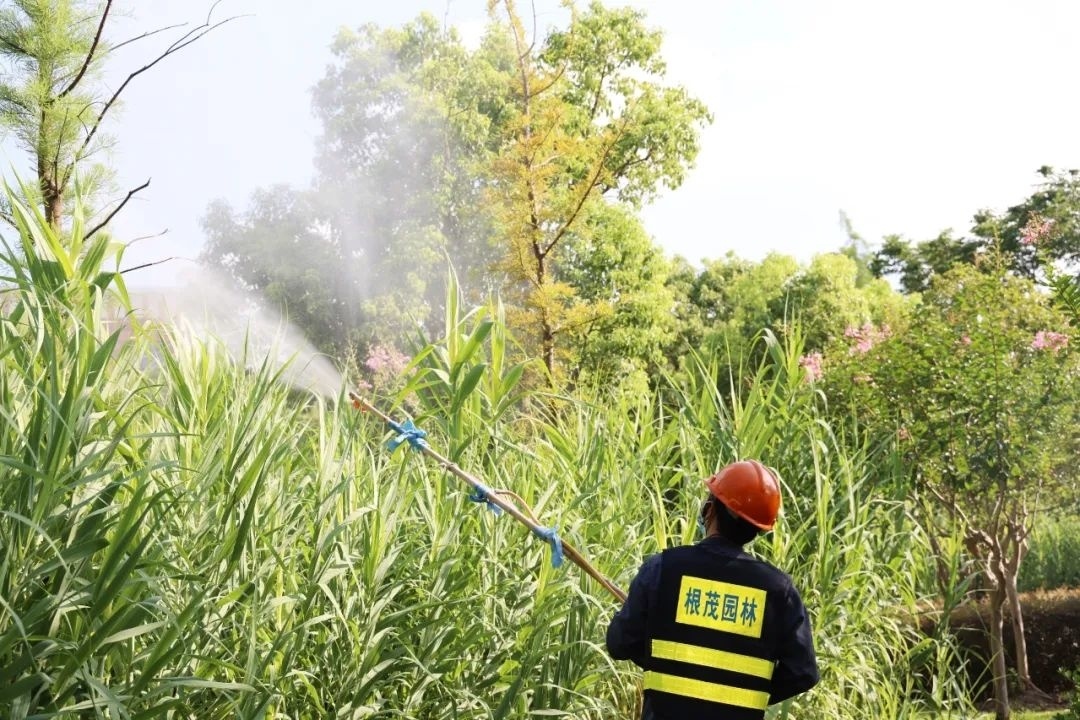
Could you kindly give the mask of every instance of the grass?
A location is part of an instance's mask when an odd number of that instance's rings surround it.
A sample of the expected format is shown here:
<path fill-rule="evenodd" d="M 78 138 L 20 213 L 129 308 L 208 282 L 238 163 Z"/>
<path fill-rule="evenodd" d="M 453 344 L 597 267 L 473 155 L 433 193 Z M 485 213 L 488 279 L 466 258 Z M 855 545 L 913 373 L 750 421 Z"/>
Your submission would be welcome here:
<path fill-rule="evenodd" d="M 1011 712 L 1011 720 L 1050 720 L 1056 716 L 1060 711 L 1056 710 L 1044 711 L 1033 711 L 1015 710 Z M 922 714 L 916 716 L 917 720 L 957 720 L 958 717 L 969 717 L 975 720 L 993 720 L 995 716 L 994 713 L 979 713 L 972 716 L 943 715 L 931 714 Z"/>
<path fill-rule="evenodd" d="M 0 319 L 0 660 L 0 715 L 7 718 L 324 718 L 523 719 L 538 714 L 589 719 L 632 716 L 638 701 L 638 670 L 607 658 L 601 640 L 615 603 L 573 567 L 551 568 L 549 547 L 472 501 L 458 480 L 404 448 L 391 454 L 382 447 L 386 429 L 337 400 L 298 395 L 279 384 L 279 370 L 257 358 L 230 358 L 217 343 L 168 328 L 124 341 L 103 322 L 107 296 L 126 300 L 121 277 L 104 266 L 118 263 L 120 250 L 101 238 L 84 243 L 78 217 L 69 236 L 59 237 L 37 215 L 15 202 L 23 253 L 7 252 L 7 310 Z M 800 348 L 765 335 L 766 360 L 730 380 L 705 361 L 667 393 L 675 402 L 608 392 L 554 399 L 526 390 L 497 306 L 464 314 L 450 290 L 445 337 L 417 352 L 405 386 L 378 398 L 397 417 L 409 410 L 434 445 L 495 487 L 512 489 L 624 588 L 645 555 L 694 538 L 692 517 L 701 497 L 700 479 L 734 457 L 757 457 L 780 470 L 787 500 L 779 527 L 755 549 L 793 575 L 811 613 L 823 681 L 813 693 L 781 710 L 784 717 L 904 718 L 930 707 L 965 713 L 966 697 L 948 637 L 919 638 L 899 610 L 920 600 L 914 578 L 930 553 L 902 497 L 891 496 L 887 461 L 820 417 L 798 362 Z"/>

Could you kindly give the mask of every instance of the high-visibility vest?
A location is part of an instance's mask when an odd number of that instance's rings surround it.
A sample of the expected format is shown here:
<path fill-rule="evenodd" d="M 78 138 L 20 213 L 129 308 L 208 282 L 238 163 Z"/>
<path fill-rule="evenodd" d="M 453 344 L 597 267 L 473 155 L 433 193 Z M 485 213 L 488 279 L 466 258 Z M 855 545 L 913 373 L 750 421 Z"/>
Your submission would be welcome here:
<path fill-rule="evenodd" d="M 790 625 L 782 615 L 786 612 L 783 597 L 790 581 L 782 572 L 741 552 L 698 545 L 668 549 L 663 553 L 656 612 L 650 612 L 647 629 L 650 642 L 650 656 L 645 667 L 644 686 L 648 704 L 659 720 L 761 720 L 769 701 L 771 680 L 777 656 L 778 633 Z"/>

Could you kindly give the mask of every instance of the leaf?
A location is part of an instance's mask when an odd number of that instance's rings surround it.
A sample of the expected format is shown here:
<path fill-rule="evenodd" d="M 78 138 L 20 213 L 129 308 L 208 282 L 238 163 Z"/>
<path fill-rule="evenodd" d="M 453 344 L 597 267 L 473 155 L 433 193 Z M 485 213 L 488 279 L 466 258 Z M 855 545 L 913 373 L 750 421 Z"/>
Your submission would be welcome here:
<path fill-rule="evenodd" d="M 456 413 L 469 395 L 473 392 L 483 375 L 487 367 L 486 364 L 479 364 L 470 369 L 463 379 L 461 385 L 456 389 L 453 403 L 451 409 L 451 414 Z"/>

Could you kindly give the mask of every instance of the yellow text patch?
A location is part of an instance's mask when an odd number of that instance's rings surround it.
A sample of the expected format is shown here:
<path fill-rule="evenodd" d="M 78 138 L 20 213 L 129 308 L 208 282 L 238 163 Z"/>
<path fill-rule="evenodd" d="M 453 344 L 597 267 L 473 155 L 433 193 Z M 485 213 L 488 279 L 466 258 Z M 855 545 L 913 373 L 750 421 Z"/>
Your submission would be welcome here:
<path fill-rule="evenodd" d="M 681 584 L 676 617 L 676 622 L 757 638 L 761 638 L 766 600 L 766 591 L 759 589 L 684 575 Z"/>

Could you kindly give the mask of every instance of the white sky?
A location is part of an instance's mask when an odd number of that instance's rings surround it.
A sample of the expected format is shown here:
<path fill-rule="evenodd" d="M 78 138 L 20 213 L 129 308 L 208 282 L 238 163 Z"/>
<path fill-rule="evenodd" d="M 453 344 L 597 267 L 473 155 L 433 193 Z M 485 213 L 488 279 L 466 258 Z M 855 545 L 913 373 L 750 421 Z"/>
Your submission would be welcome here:
<path fill-rule="evenodd" d="M 1073 0 L 909 0 L 888 3 L 857 0 L 636 0 L 629 3 L 646 11 L 648 24 L 664 29 L 670 82 L 684 85 L 712 109 L 717 121 L 705 131 L 697 164 L 685 184 L 644 211 L 647 227 L 661 247 L 695 261 L 731 252 L 756 260 L 772 249 L 805 259 L 843 243 L 838 211 L 846 211 L 861 234 L 874 244 L 889 232 L 923 240 L 950 226 L 963 233 L 977 208 L 1002 209 L 1027 197 L 1039 166 L 1080 167 L 1080 97 L 1074 81 L 1080 66 L 1075 37 L 1080 25 L 1080 2 Z M 310 87 L 321 77 L 330 58 L 328 46 L 337 28 L 370 22 L 397 26 L 426 9 L 475 35 L 486 19 L 486 0 L 224 0 L 218 14 L 254 14 L 211 35 L 137 79 L 127 92 L 124 110 L 110 128 L 118 141 L 111 160 L 125 189 L 152 177 L 152 187 L 129 205 L 115 225 L 121 237 L 132 238 L 169 228 L 166 236 L 140 242 L 129 251 L 127 266 L 173 255 L 195 257 L 203 241 L 198 222 L 210 200 L 224 196 L 239 210 L 255 188 L 280 181 L 305 186 L 312 176 L 313 143 L 320 129 L 310 110 Z M 124 26 L 130 33 L 204 16 L 209 0 L 138 0 Z M 176 261 L 129 276 L 132 285 L 172 283 L 188 263 Z M 116 58 L 112 71 L 121 79 L 156 47 L 152 43 Z M 551 0 L 538 0 L 540 25 L 560 20 Z"/>

